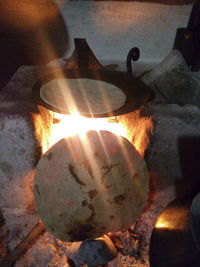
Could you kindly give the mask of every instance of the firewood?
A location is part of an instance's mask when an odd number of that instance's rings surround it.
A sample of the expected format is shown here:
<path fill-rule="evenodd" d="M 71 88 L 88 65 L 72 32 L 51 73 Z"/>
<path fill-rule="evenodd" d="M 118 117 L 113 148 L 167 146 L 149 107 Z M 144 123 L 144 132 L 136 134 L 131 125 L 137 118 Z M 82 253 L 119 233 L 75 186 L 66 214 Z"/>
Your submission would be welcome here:
<path fill-rule="evenodd" d="M 13 251 L 7 256 L 0 260 L 0 267 L 11 267 L 19 258 L 25 254 L 25 253 L 37 240 L 45 231 L 45 227 L 43 223 L 39 221 L 38 223 L 32 230 L 24 239 L 21 243 L 19 243 Z"/>

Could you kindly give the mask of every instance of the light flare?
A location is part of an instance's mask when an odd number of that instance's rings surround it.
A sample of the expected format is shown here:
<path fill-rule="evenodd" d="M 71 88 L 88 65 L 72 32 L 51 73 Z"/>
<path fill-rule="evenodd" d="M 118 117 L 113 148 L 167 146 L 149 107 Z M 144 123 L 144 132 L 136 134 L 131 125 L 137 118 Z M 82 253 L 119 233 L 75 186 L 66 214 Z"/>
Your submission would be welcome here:
<path fill-rule="evenodd" d="M 163 221 L 158 221 L 155 226 L 157 228 L 169 228 L 169 226 L 167 222 Z"/>
<path fill-rule="evenodd" d="M 106 130 L 111 132 L 117 135 L 120 135 L 126 137 L 126 131 L 124 127 L 120 124 L 118 123 L 117 118 L 118 117 L 106 118 L 86 118 L 78 114 L 78 112 L 74 112 L 74 113 L 70 115 L 66 115 L 55 113 L 54 112 L 55 116 L 54 118 L 61 122 L 53 124 L 51 135 L 51 145 L 53 145 L 61 139 L 66 137 L 78 135 L 83 136 L 87 131 L 92 130 L 100 131 L 101 130 Z"/>
<path fill-rule="evenodd" d="M 33 28 L 33 27 L 37 27 L 42 25 L 47 22 L 47 20 L 51 21 L 53 19 L 57 16 L 58 10 L 57 6 L 53 1 L 43 0 L 44 1 L 38 0 L 33 1 L 21 0 L 20 1 L 14 0 L 9 0 L 7 1 L 0 1 L 1 17 L 2 22 L 17 29 L 21 31 L 24 30 L 29 30 Z"/>

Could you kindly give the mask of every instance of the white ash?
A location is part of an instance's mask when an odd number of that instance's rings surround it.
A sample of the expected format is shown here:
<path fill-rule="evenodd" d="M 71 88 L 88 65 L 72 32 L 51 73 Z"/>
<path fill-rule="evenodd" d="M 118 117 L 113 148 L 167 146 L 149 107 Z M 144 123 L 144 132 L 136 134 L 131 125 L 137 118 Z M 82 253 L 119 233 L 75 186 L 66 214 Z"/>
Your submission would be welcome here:
<path fill-rule="evenodd" d="M 58 247 L 54 237 L 50 234 L 49 233 L 45 233 L 28 251 L 14 266 L 17 267 L 38 266 L 45 267 L 49 266 L 64 267 L 70 267 L 66 254 Z"/>
<path fill-rule="evenodd" d="M 2 126 L 0 136 L 1 134 L 0 143 L 1 148 L 0 163 L 0 185 L 1 189 L 0 194 L 0 204 L 3 215 L 9 230 L 9 235 L 12 236 L 14 235 L 16 239 L 18 239 L 17 235 L 12 232 L 21 232 L 23 227 L 27 222 L 26 213 L 33 211 L 33 200 L 32 189 L 33 171 L 32 171 L 36 158 L 36 143 L 34 146 L 34 141 L 31 142 L 34 138 L 28 122 L 22 117 L 13 115 L 9 116 L 4 115 L 4 117 L 0 116 Z M 21 218 L 24 216 L 25 220 L 22 224 Z M 8 245 L 12 248 L 11 244 Z"/>
<path fill-rule="evenodd" d="M 33 212 L 25 211 L 22 213 L 21 213 L 18 211 L 14 214 L 13 210 L 9 211 L 5 211 L 6 223 L 9 233 L 8 237 L 7 242 L 9 246 L 10 251 L 11 251 L 18 245 L 20 241 L 24 239 L 27 234 L 32 230 L 37 223 L 38 219 L 38 217 L 35 213 L 33 210 Z"/>
<path fill-rule="evenodd" d="M 117 241 L 113 243 L 115 243 L 119 251 L 117 259 L 114 260 L 108 264 L 108 267 L 132 266 L 137 267 L 149 267 L 149 247 L 151 234 L 153 229 L 154 225 L 156 219 L 160 213 L 167 205 L 169 203 L 174 199 L 175 195 L 174 188 L 170 187 L 162 191 L 156 192 L 154 196 L 149 203 L 149 207 L 138 219 L 130 228 L 129 231 L 123 232 L 114 233 L 112 238 Z M 118 246 L 119 240 L 122 242 Z"/>

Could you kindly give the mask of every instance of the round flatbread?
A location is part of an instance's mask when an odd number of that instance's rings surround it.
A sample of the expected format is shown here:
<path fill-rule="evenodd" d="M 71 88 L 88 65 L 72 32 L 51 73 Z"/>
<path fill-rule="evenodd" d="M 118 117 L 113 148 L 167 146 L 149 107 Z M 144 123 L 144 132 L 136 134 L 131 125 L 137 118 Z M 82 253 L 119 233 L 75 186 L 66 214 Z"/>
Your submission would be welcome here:
<path fill-rule="evenodd" d="M 114 135 L 110 132 L 104 131 L 88 131 L 86 135 L 83 139 L 78 136 L 69 137 L 61 140 L 48 150 L 39 161 L 36 170 L 34 187 L 35 205 L 37 211 L 45 225 L 50 232 L 61 240 L 70 242 L 82 240 L 89 238 L 95 238 L 109 232 L 113 232 L 121 230 L 127 230 L 137 217 L 142 212 L 148 197 L 149 187 L 149 178 L 146 164 L 138 152 L 130 142 L 123 137 Z"/>
<path fill-rule="evenodd" d="M 43 85 L 40 90 L 40 95 L 41 99 L 51 106 L 64 112 L 71 113 L 75 111 L 82 113 L 89 114 L 102 114 L 107 113 L 120 108 L 123 106 L 126 100 L 126 96 L 121 89 L 112 84 L 103 81 L 84 78 L 74 79 L 54 79 Z"/>

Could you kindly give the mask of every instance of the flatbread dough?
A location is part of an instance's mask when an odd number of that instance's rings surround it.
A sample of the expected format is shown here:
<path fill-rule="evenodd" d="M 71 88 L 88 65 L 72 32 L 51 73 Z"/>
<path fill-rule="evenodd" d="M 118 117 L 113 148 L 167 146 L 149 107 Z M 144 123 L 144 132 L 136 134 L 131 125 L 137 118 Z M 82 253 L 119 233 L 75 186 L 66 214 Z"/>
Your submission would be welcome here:
<path fill-rule="evenodd" d="M 146 164 L 138 152 L 130 142 L 123 137 L 115 135 L 107 131 L 88 131 L 85 137 L 82 140 L 79 136 L 75 136 L 62 139 L 47 151 L 40 160 L 37 166 L 35 175 L 34 190 L 36 209 L 46 227 L 50 232 L 61 240 L 70 242 L 82 240 L 89 238 L 95 238 L 109 232 L 113 232 L 121 230 L 127 230 L 137 217 L 142 212 L 148 197 L 149 187 L 149 178 Z"/>
<path fill-rule="evenodd" d="M 112 84 L 103 81 L 84 78 L 78 79 L 54 79 L 47 83 L 42 86 L 40 90 L 40 96 L 45 102 L 53 107 L 58 109 L 64 112 L 71 113 L 77 111 L 81 113 L 89 114 L 102 114 L 110 112 L 114 110 L 118 109 L 123 106 L 126 100 L 126 96 L 121 89 Z"/>

